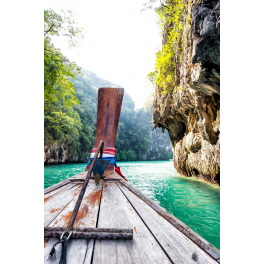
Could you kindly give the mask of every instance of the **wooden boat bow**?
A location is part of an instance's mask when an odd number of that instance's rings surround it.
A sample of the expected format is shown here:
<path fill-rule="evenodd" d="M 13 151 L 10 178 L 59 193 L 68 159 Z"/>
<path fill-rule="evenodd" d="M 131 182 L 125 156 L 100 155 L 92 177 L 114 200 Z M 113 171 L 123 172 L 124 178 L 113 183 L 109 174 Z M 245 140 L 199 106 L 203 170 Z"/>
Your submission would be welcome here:
<path fill-rule="evenodd" d="M 89 236 L 77 239 L 71 239 L 68 246 L 67 259 L 68 263 L 82 264 L 117 263 L 121 264 L 126 263 L 140 264 L 145 263 L 184 263 L 189 264 L 202 263 L 213 264 L 220 263 L 220 251 L 179 220 L 141 192 L 115 172 L 113 164 L 109 164 L 104 173 L 105 180 L 96 186 L 92 173 L 75 218 L 72 230 L 77 236 L 81 232 L 87 232 L 93 230 L 106 234 L 105 230 L 133 230 L 133 240 L 100 240 L 99 236 Z M 47 188 L 44 192 L 44 232 L 54 232 L 52 238 L 44 238 L 44 262 L 47 257 L 59 234 L 65 230 L 69 224 L 76 203 L 87 176 L 87 171 L 91 170 L 93 159 L 90 159 L 85 171 L 51 187 Z M 99 145 L 100 140 L 104 140 L 104 149 L 114 149 L 124 90 L 120 88 L 99 88 L 98 93 L 98 106 L 95 148 Z M 104 152 L 103 155 L 116 155 Z M 55 260 L 50 263 L 59 263 L 59 260 Z M 98 155 L 94 152 L 93 158 Z M 131 231 L 125 233 L 131 235 Z"/>

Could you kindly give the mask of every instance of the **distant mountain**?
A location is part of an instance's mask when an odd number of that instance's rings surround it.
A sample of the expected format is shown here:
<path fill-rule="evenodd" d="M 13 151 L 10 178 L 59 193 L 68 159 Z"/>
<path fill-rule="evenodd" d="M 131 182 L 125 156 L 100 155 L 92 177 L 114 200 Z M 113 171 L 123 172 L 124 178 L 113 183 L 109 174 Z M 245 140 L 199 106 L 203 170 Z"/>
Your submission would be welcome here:
<path fill-rule="evenodd" d="M 98 77 L 95 73 L 89 71 L 82 68 L 82 73 L 84 74 L 83 78 L 87 79 L 91 87 L 95 88 L 106 87 L 112 87 L 123 88 L 119 85 L 115 84 L 103 79 Z"/>
<path fill-rule="evenodd" d="M 103 87 L 121 87 L 120 85 L 112 83 L 97 76 L 96 74 L 82 68 L 83 76 L 78 75 L 76 80 L 69 79 L 73 82 L 75 89 L 75 94 L 81 104 L 75 106 L 72 111 L 76 119 L 80 120 L 80 124 L 75 128 L 74 137 L 64 140 L 52 140 L 45 138 L 44 157 L 44 164 L 74 163 L 75 162 L 86 162 L 89 158 L 94 143 L 96 126 L 97 108 L 98 88 Z M 146 104 L 145 107 L 135 111 L 135 103 L 125 90 L 117 135 L 116 146 L 117 151 L 116 160 L 126 161 L 131 160 L 159 160 L 172 158 L 172 152 L 168 133 L 164 134 L 157 130 L 152 130 L 153 125 L 152 120 L 152 108 L 151 104 Z M 56 138 L 56 135 L 52 135 L 48 138 Z"/>

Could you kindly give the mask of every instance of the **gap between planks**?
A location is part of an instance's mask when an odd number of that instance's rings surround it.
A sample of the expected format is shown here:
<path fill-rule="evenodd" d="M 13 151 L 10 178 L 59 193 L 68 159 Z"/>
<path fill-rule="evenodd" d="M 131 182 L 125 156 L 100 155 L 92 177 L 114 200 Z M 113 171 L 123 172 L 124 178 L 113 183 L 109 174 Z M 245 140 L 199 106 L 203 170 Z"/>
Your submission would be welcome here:
<path fill-rule="evenodd" d="M 165 210 L 165 209 L 152 200 L 146 196 L 140 191 L 134 187 L 134 186 L 123 180 L 120 180 L 120 183 L 138 197 L 150 207 L 154 210 L 164 218 L 171 224 L 196 244 L 209 255 L 218 262 L 220 263 L 220 251 L 213 246 L 207 241 L 178 219 Z"/>
<path fill-rule="evenodd" d="M 208 254 L 171 224 L 170 222 L 165 219 L 146 203 L 127 188 L 119 183 L 118 185 L 121 190 L 150 231 L 160 245 L 172 261 L 174 263 L 198 263 L 196 264 L 207 263 L 216 264 L 217 262 Z"/>
<path fill-rule="evenodd" d="M 62 191 L 66 189 L 69 189 L 74 187 L 76 185 L 69 184 L 65 184 L 67 185 L 64 185 L 47 193 L 45 194 L 44 195 L 44 202 L 49 198 L 50 200 L 50 197 L 55 196 L 53 195 L 57 194 Z"/>
<path fill-rule="evenodd" d="M 175 264 L 174 263 L 166 251 L 160 243 L 156 237 L 148 226 L 139 213 L 135 208 L 131 202 L 125 194 L 120 187 L 120 183 L 117 184 L 117 185 L 130 204 L 134 210 L 138 215 L 149 231 L 157 242 L 168 258 L 171 262 L 171 263 Z"/>
<path fill-rule="evenodd" d="M 102 190 L 101 184 L 97 186 L 89 183 L 75 221 L 74 227 L 95 227 L 97 220 L 98 215 L 98 211 Z M 84 239 L 70 239 L 68 246 L 68 253 L 67 264 L 91 264 L 91 259 L 92 253 L 94 246 L 94 240 Z M 79 196 L 75 196 L 74 198 L 55 219 L 51 222 L 49 226 L 57 226 L 66 227 L 72 213 L 74 207 Z M 46 260 L 48 254 L 53 245 L 58 239 L 51 239 L 46 242 L 46 246 L 44 250 L 44 259 Z M 56 264 L 60 261 L 57 259 L 53 261 L 52 260 L 51 264 Z M 55 249 L 58 250 L 59 255 L 61 251 L 61 246 L 59 246 Z"/>
<path fill-rule="evenodd" d="M 139 264 L 144 263 L 159 264 L 172 263 L 169 259 L 150 232 L 119 188 L 116 183 L 108 183 L 104 183 L 101 201 L 99 218 L 98 221 L 98 227 L 111 228 L 133 228 L 134 230 L 133 240 L 129 241 L 95 240 L 95 245 L 93 259 L 93 263 L 98 264 L 124 264 L 122 263 L 131 264 Z"/>
<path fill-rule="evenodd" d="M 104 186 L 103 182 L 102 184 L 101 193 L 99 205 L 98 211 L 96 224 L 96 228 L 98 228 L 98 225 L 100 213 L 101 203 L 102 197 Z M 94 238 L 93 242 L 93 246 L 92 251 L 90 255 L 91 255 L 90 260 L 90 262 L 87 261 L 89 260 L 88 257 L 86 261 L 86 257 L 84 263 L 82 264 L 92 264 L 93 262 L 94 253 L 95 245 L 95 241 L 96 241 Z"/>
<path fill-rule="evenodd" d="M 65 189 L 60 192 L 56 195 L 47 198 L 44 202 L 44 226 L 48 226 L 64 209 L 79 193 L 80 191 L 80 186 L 76 185 L 71 188 Z"/>
<path fill-rule="evenodd" d="M 51 186 L 45 189 L 44 190 L 44 195 L 50 192 L 63 186 L 69 183 L 70 182 L 68 179 L 66 180 Z"/>

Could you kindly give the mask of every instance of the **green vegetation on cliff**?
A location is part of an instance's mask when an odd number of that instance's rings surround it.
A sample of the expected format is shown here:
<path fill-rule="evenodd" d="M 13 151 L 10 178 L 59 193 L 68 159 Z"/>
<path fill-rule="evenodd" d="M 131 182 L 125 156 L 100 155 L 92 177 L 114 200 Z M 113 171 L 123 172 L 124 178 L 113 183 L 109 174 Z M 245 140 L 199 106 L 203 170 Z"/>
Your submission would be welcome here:
<path fill-rule="evenodd" d="M 75 90 L 73 85 L 69 78 L 75 78 L 76 74 L 80 74 L 80 69 L 77 65 L 62 54 L 60 50 L 56 48 L 52 42 L 51 36 L 63 36 L 68 38 L 69 45 L 74 47 L 77 43 L 76 38 L 81 35 L 81 30 L 76 27 L 70 11 L 59 14 L 55 13 L 52 9 L 48 10 L 44 10 L 44 128 L 45 126 L 44 132 L 45 144 L 51 144 L 57 142 L 69 142 L 73 146 L 77 145 L 80 130 L 82 129 L 82 124 L 76 108 L 79 102 L 75 94 Z"/>
<path fill-rule="evenodd" d="M 153 125 L 152 120 L 152 101 L 147 102 L 143 108 L 135 111 L 135 105 L 129 94 L 125 91 L 118 128 L 116 144 L 117 153 L 116 160 L 124 161 L 133 160 L 151 160 L 168 159 L 172 158 L 172 153 L 169 140 L 168 133 L 161 133 L 158 129 L 152 130 Z M 82 75 L 77 75 L 75 80 L 70 78 L 75 89 L 75 95 L 79 102 L 79 105 L 75 105 L 72 109 L 80 123 L 75 134 L 68 133 L 66 140 L 60 139 L 60 141 L 56 140 L 59 136 L 55 132 L 55 136 L 50 143 L 46 137 L 44 142 L 49 145 L 56 141 L 60 144 L 65 143 L 68 145 L 71 156 L 67 162 L 72 162 L 74 158 L 77 154 L 79 161 L 86 162 L 93 147 L 95 137 L 96 123 L 98 87 L 121 87 L 99 78 L 94 74 L 82 68 Z M 45 126 L 45 131 L 49 128 Z"/>
<path fill-rule="evenodd" d="M 128 94 L 125 93 L 122 106 L 120 118 L 116 143 L 116 147 L 117 151 L 116 159 L 121 161 L 132 160 L 153 160 L 168 159 L 172 158 L 172 151 L 170 145 L 168 134 L 167 132 L 164 134 L 157 130 L 152 130 L 153 125 L 152 120 L 152 101 L 146 102 L 144 107 L 140 109 L 135 111 L 134 107 L 134 103 Z"/>
<path fill-rule="evenodd" d="M 162 49 L 156 53 L 156 59 L 155 70 L 147 75 L 154 86 L 158 86 L 162 94 L 166 94 L 168 91 L 171 92 L 174 90 L 178 90 L 182 89 L 180 86 L 179 73 L 176 69 L 177 64 L 181 64 L 182 54 L 185 39 L 183 35 L 184 27 L 184 19 L 187 23 L 190 27 L 191 19 L 189 14 L 186 16 L 188 5 L 187 7 L 188 0 L 174 0 L 170 1 L 163 1 L 166 3 L 161 3 L 160 7 L 155 9 L 159 19 L 159 24 L 163 33 L 163 44 Z"/>

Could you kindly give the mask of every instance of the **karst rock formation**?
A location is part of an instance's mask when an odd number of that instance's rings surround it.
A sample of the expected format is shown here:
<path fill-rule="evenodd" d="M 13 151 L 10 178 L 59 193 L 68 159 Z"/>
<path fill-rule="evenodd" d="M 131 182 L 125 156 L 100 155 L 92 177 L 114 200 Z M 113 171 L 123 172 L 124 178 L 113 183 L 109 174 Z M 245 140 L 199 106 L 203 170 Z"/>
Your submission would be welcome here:
<path fill-rule="evenodd" d="M 174 166 L 179 173 L 186 176 L 196 176 L 213 183 L 220 184 L 220 1 L 211 0 L 197 1 L 184 1 L 187 11 L 185 17 L 189 16 L 191 20 L 186 19 L 182 22 L 184 27 L 183 32 L 184 42 L 182 50 L 181 61 L 175 55 L 175 78 L 176 86 L 182 89 L 175 89 L 165 94 L 162 93 L 160 87 L 156 86 L 155 95 L 153 105 L 153 113 L 154 127 L 161 127 L 168 130 L 173 150 L 173 162 Z M 163 30 L 163 46 L 165 45 L 168 37 L 168 30 Z"/>

